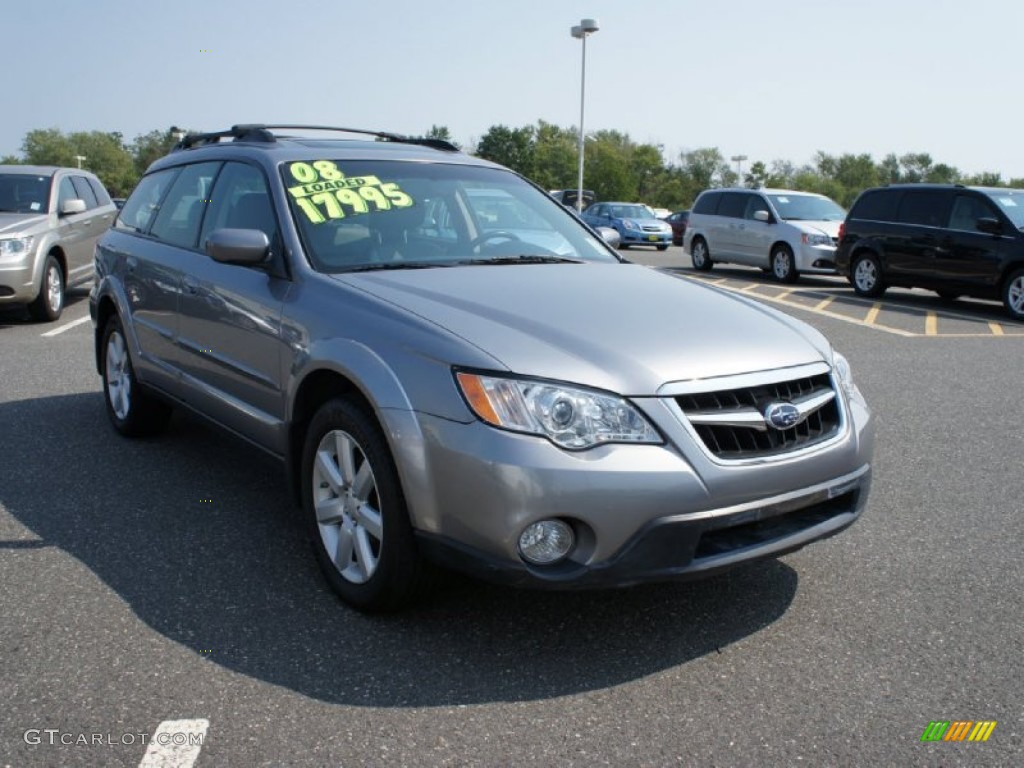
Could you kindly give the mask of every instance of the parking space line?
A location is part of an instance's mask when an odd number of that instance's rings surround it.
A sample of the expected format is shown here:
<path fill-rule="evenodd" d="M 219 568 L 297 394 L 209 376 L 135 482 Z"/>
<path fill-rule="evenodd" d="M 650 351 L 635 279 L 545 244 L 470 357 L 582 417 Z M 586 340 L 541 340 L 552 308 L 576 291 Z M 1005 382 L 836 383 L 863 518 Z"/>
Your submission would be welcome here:
<path fill-rule="evenodd" d="M 752 283 L 737 289 L 741 292 L 747 293 L 756 291 L 756 289 L 761 285 L 758 283 Z"/>
<path fill-rule="evenodd" d="M 829 296 L 821 301 L 816 305 L 815 305 L 814 309 L 819 311 L 824 309 L 830 305 L 834 301 L 835 297 L 833 296 Z"/>
<path fill-rule="evenodd" d="M 52 337 L 60 334 L 66 331 L 90 321 L 90 316 L 88 315 L 83 317 L 52 330 L 40 335 L 43 337 Z"/>
<path fill-rule="evenodd" d="M 882 306 L 880 302 L 875 302 L 867 314 L 863 322 L 868 325 L 874 325 Z"/>
<path fill-rule="evenodd" d="M 787 289 L 776 295 L 776 300 L 782 300 L 787 299 L 789 295 L 793 293 L 795 289 Z"/>
<path fill-rule="evenodd" d="M 926 316 L 925 329 L 925 335 L 932 336 L 936 335 L 937 329 L 937 317 L 935 311 L 928 311 Z"/>
<path fill-rule="evenodd" d="M 995 322 L 989 321 L 988 325 L 992 334 L 998 336 L 1003 336 L 1004 332 L 1002 326 Z"/>
<path fill-rule="evenodd" d="M 146 751 L 138 768 L 191 768 L 198 757 L 210 722 L 205 719 L 187 720 L 162 721 L 152 735 Z"/>
<path fill-rule="evenodd" d="M 83 265 L 73 269 L 69 270 L 68 275 L 69 277 L 74 275 L 77 273 L 93 269 L 93 265 L 91 263 L 89 264 Z"/>

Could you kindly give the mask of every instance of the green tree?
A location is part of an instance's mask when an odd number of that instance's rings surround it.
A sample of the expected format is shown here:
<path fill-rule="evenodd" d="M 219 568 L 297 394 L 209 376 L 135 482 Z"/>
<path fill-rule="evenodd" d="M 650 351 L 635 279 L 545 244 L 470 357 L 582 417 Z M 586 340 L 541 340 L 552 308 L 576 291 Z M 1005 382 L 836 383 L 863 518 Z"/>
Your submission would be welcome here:
<path fill-rule="evenodd" d="M 57 128 L 31 130 L 25 137 L 22 148 L 27 163 L 78 167 L 81 158 L 81 167 L 94 171 L 113 196 L 123 196 L 132 189 L 137 179 L 132 156 L 124 144 L 123 136 L 117 132 L 106 133 L 98 131 L 76 132 L 65 135 Z"/>
<path fill-rule="evenodd" d="M 155 130 L 136 136 L 130 147 L 136 176 L 140 177 L 153 162 L 169 153 L 182 135 L 188 133 L 172 126 L 165 131 Z"/>
<path fill-rule="evenodd" d="M 567 129 L 539 120 L 534 132 L 534 171 L 533 180 L 547 190 L 575 188 L 578 182 L 577 132 L 571 128 Z"/>
<path fill-rule="evenodd" d="M 424 134 L 425 138 L 442 140 L 448 142 L 461 149 L 461 146 L 453 139 L 447 126 L 432 125 L 430 129 Z"/>
<path fill-rule="evenodd" d="M 533 134 L 533 128 L 529 126 L 515 129 L 502 125 L 491 127 L 478 143 L 475 151 L 478 156 L 506 166 L 532 179 L 535 168 Z"/>

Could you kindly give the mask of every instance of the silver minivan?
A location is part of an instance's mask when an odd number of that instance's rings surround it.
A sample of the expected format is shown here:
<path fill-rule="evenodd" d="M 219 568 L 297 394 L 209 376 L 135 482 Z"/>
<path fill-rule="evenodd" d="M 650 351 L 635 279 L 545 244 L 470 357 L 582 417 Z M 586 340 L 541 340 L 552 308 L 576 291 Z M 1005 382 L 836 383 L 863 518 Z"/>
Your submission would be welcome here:
<path fill-rule="evenodd" d="M 691 256 L 694 269 L 709 271 L 716 262 L 755 266 L 769 272 L 780 282 L 795 282 L 801 272 L 835 273 L 834 255 L 838 240 L 838 230 L 845 217 L 845 210 L 828 197 L 812 193 L 779 189 L 715 189 L 702 192 L 695 201 L 684 237 L 684 247 Z"/>
<path fill-rule="evenodd" d="M 16 165 L 0 165 L 0 307 L 11 305 L 26 305 L 34 320 L 55 321 L 63 311 L 66 288 L 92 280 L 93 249 L 97 240 L 112 222 L 117 210 L 100 180 L 88 171 L 50 166 Z"/>

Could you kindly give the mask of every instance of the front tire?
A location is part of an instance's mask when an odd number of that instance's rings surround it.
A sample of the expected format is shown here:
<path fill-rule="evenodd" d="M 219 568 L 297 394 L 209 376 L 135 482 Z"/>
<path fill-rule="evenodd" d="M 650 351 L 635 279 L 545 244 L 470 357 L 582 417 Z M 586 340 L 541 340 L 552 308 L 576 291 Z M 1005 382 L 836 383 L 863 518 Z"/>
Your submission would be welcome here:
<path fill-rule="evenodd" d="M 1015 320 L 1020 321 L 1024 321 L 1024 268 L 1019 268 L 1010 274 L 1004 284 L 1003 291 L 1003 303 L 1009 315 Z"/>
<path fill-rule="evenodd" d="M 65 298 L 65 278 L 59 261 L 54 255 L 48 254 L 44 265 L 40 291 L 37 298 L 27 307 L 32 318 L 41 322 L 52 322 L 58 320 L 64 308 Z"/>
<path fill-rule="evenodd" d="M 126 338 L 120 319 L 115 314 L 106 322 L 101 342 L 103 387 L 107 414 L 114 428 L 123 435 L 129 437 L 139 437 L 157 434 L 166 428 L 172 409 L 167 404 L 152 397 L 138 384 L 131 361 Z"/>
<path fill-rule="evenodd" d="M 695 237 L 691 243 L 691 259 L 693 268 L 699 271 L 709 271 L 713 268 L 713 263 L 706 243 L 704 239 L 700 237 Z"/>
<path fill-rule="evenodd" d="M 870 254 L 862 254 L 855 257 L 851 265 L 850 281 L 856 293 L 861 296 L 871 298 L 879 297 L 885 292 L 886 286 L 882 278 L 881 268 L 876 257 Z"/>
<path fill-rule="evenodd" d="M 663 251 L 667 250 L 668 246 L 667 244 L 661 244 L 657 245 L 657 251 Z"/>
<path fill-rule="evenodd" d="M 313 417 L 305 437 L 302 461 L 302 499 L 307 531 L 318 562 L 331 588 L 348 604 L 364 612 L 391 612 L 409 604 L 423 585 L 423 565 L 417 549 L 400 481 L 387 442 L 378 424 L 363 408 L 345 399 L 333 399 L 324 404 Z"/>
<path fill-rule="evenodd" d="M 784 244 L 780 244 L 773 248 L 770 257 L 771 272 L 774 278 L 780 283 L 789 284 L 796 282 L 799 276 L 795 263 L 793 252 L 789 246 Z"/>

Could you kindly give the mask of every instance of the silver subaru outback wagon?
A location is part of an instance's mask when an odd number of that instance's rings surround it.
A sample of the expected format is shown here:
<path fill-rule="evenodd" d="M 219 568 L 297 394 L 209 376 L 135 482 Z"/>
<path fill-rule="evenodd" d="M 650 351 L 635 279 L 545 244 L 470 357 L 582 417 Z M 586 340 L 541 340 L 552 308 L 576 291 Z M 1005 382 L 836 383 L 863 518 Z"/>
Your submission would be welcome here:
<path fill-rule="evenodd" d="M 594 231 L 521 176 L 438 141 L 356 131 L 329 140 L 296 126 L 246 126 L 186 137 L 170 155 L 153 164 L 98 245 L 90 306 L 107 413 L 117 431 L 130 437 L 155 433 L 166 425 L 172 406 L 186 407 L 280 458 L 300 504 L 316 556 L 330 585 L 351 605 L 370 612 L 399 608 L 420 592 L 429 569 L 437 565 L 516 585 L 567 588 L 617 586 L 706 575 L 755 559 L 780 555 L 843 530 L 862 514 L 870 486 L 874 422 L 844 358 L 810 326 L 756 303 L 621 260 Z M 676 333 L 700 321 L 701 334 Z"/>

